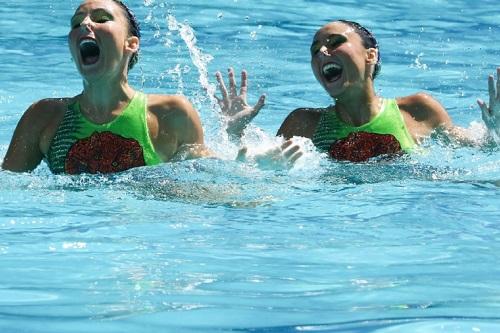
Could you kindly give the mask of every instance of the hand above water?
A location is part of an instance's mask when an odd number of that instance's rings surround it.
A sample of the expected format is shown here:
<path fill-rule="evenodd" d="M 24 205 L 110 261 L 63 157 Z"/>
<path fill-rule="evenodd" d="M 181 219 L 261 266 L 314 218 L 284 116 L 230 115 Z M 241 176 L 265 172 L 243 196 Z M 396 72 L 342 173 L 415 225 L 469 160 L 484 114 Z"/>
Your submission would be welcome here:
<path fill-rule="evenodd" d="M 490 75 L 488 79 L 489 105 L 487 105 L 484 101 L 479 99 L 477 102 L 482 111 L 482 118 L 494 140 L 499 144 L 500 136 L 500 66 L 497 70 L 497 77 L 496 84 L 493 75 Z"/>
<path fill-rule="evenodd" d="M 236 159 L 239 161 L 244 162 L 251 160 L 255 161 L 260 168 L 267 169 L 274 169 L 291 168 L 299 158 L 303 156 L 303 153 L 300 146 L 291 140 L 288 140 L 283 143 L 262 153 L 259 153 L 249 158 L 247 155 L 249 150 L 245 147 L 240 150 Z"/>
<path fill-rule="evenodd" d="M 239 96 L 237 92 L 237 86 L 235 80 L 234 70 L 230 67 L 228 71 L 229 83 L 229 92 L 227 89 L 221 73 L 217 71 L 216 77 L 219 84 L 219 88 L 222 95 L 222 98 L 215 96 L 218 102 L 224 116 L 227 120 L 227 133 L 234 138 L 240 138 L 245 128 L 259 112 L 265 104 L 265 95 L 261 95 L 256 105 L 252 107 L 247 102 L 247 94 L 248 84 L 247 73 L 244 69 L 241 74 L 241 84 Z"/>

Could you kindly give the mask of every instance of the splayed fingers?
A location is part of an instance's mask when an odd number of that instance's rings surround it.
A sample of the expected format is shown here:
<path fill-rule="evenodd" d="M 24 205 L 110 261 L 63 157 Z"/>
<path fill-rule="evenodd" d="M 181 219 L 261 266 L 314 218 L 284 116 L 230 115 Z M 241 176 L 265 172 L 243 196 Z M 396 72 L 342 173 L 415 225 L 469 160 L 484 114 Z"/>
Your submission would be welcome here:
<path fill-rule="evenodd" d="M 303 151 L 302 153 L 301 148 L 299 145 L 295 144 L 290 140 L 287 140 L 282 146 L 283 156 L 286 161 L 290 166 L 294 165 L 297 160 L 302 156 L 303 156 Z M 286 144 L 285 148 L 283 146 Z"/>
<path fill-rule="evenodd" d="M 229 68 L 228 71 L 229 83 L 230 89 L 230 93 L 231 97 L 237 97 L 237 90 L 236 85 L 235 76 L 233 68 Z"/>
<path fill-rule="evenodd" d="M 228 92 L 221 74 L 220 72 L 216 72 L 216 78 L 219 85 L 219 89 L 222 95 L 222 99 L 215 95 L 216 96 L 214 96 L 218 102 L 222 110 L 226 109 L 227 108 L 226 104 L 229 99 L 229 97 Z"/>
<path fill-rule="evenodd" d="M 296 144 L 291 140 L 287 140 L 282 144 L 267 151 L 261 154 L 257 154 L 254 158 L 257 163 L 261 168 L 268 169 L 277 169 L 288 168 L 292 167 L 295 163 L 303 154 L 300 146 Z"/>
<path fill-rule="evenodd" d="M 222 113 L 227 119 L 227 132 L 233 136 L 241 137 L 242 133 L 245 128 L 261 110 L 265 104 L 265 95 L 260 96 L 258 101 L 253 107 L 247 104 L 248 80 L 248 74 L 244 69 L 241 74 L 241 85 L 239 91 L 239 95 L 234 71 L 231 67 L 228 70 L 228 79 L 229 89 L 228 89 L 220 72 L 216 72 L 216 77 L 222 98 L 214 96 L 217 100 L 221 109 Z"/>
<path fill-rule="evenodd" d="M 491 133 L 497 136 L 500 136 L 500 66 L 497 70 L 497 78 L 495 83 L 495 79 L 492 74 L 488 78 L 489 106 L 485 101 L 479 99 L 477 102 L 482 112 L 482 118 L 485 124 Z"/>

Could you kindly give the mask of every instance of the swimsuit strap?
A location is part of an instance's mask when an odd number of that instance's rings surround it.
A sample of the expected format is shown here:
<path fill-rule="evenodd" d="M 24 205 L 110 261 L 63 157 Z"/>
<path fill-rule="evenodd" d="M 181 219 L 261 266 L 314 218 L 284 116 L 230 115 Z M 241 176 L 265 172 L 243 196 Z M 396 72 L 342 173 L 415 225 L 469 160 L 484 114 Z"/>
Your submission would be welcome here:
<path fill-rule="evenodd" d="M 68 105 L 67 109 L 61 122 L 51 143 L 46 157 L 46 161 L 52 173 L 57 174 L 65 172 L 65 162 L 67 153 L 71 147 L 77 140 L 74 134 L 77 130 L 77 125 L 78 115 L 76 111 L 77 109 L 77 102 Z"/>

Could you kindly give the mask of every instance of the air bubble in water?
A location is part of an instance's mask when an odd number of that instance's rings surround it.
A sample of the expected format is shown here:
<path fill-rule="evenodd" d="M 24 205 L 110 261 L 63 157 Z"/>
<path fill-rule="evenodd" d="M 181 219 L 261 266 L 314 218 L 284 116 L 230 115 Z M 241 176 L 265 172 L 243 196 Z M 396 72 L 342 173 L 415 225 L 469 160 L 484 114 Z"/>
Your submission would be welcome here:
<path fill-rule="evenodd" d="M 165 38 L 164 46 L 170 48 L 175 44 L 173 40 L 168 38 Z"/>
<path fill-rule="evenodd" d="M 153 17 L 153 15 L 152 11 L 150 11 L 147 16 L 144 20 L 145 23 L 148 24 L 152 21 Z"/>

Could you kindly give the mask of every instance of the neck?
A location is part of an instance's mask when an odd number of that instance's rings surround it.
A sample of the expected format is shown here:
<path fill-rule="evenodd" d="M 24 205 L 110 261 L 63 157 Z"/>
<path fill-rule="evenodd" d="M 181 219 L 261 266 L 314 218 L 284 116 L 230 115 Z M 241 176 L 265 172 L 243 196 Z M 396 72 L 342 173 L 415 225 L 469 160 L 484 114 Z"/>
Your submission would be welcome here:
<path fill-rule="evenodd" d="M 126 76 L 125 77 L 117 80 L 101 80 L 92 82 L 88 81 L 84 81 L 84 89 L 79 98 L 81 112 L 90 120 L 97 123 L 103 123 L 108 122 L 120 114 L 134 96 L 135 92 L 129 85 Z"/>
<path fill-rule="evenodd" d="M 335 110 L 340 119 L 346 123 L 355 126 L 360 126 L 369 122 L 380 112 L 382 99 L 375 94 L 374 88 L 372 82 L 367 82 L 367 84 L 363 87 L 342 95 L 335 99 Z"/>

